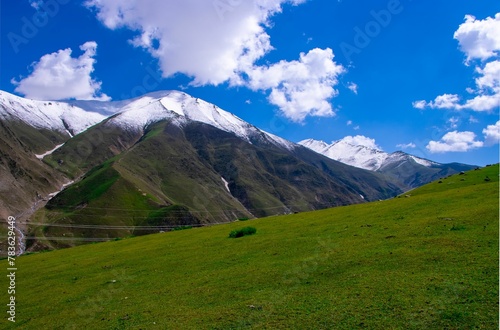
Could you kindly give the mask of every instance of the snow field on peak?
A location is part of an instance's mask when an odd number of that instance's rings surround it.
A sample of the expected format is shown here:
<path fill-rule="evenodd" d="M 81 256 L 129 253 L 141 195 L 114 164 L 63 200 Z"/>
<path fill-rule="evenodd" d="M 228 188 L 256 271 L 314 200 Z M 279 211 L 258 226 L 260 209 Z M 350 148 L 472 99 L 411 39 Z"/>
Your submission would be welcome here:
<path fill-rule="evenodd" d="M 410 156 L 415 162 L 421 165 L 428 167 L 430 167 L 434 165 L 440 165 L 439 163 L 433 162 L 428 160 L 413 156 Z"/>
<path fill-rule="evenodd" d="M 77 134 L 98 123 L 105 119 L 106 116 L 98 113 L 86 111 L 76 106 L 67 103 L 54 101 L 38 101 L 29 99 L 25 99 L 2 91 L 0 91 L 0 116 L 6 119 L 17 119 L 31 126 L 42 129 L 49 129 L 56 130 L 60 132 L 67 132 L 67 127 L 71 130 L 73 134 Z"/>
<path fill-rule="evenodd" d="M 174 124 L 181 126 L 190 121 L 201 122 L 215 127 L 224 131 L 232 133 L 250 143 L 253 137 L 261 136 L 270 143 L 292 150 L 296 144 L 261 130 L 213 104 L 179 91 L 158 91 L 128 100 L 108 102 L 96 101 L 39 101 L 22 98 L 0 90 L 0 118 L 20 120 L 33 127 L 55 130 L 66 133 L 71 137 L 107 119 L 106 125 L 114 125 L 129 130 L 143 130 L 149 125 L 158 121 L 171 119 Z"/>
<path fill-rule="evenodd" d="M 294 148 L 295 144 L 272 134 L 263 131 L 244 121 L 233 114 L 221 109 L 215 105 L 182 92 L 175 91 L 171 91 L 167 93 L 152 93 L 129 103 L 120 111 L 118 115 L 112 118 L 109 123 L 114 124 L 126 129 L 142 130 L 148 125 L 155 122 L 168 119 L 173 119 L 175 124 L 180 125 L 184 124 L 189 121 L 201 122 L 212 126 L 224 131 L 232 133 L 250 143 L 251 143 L 251 137 L 257 134 L 264 134 L 270 142 L 286 148 L 290 150 Z"/>
<path fill-rule="evenodd" d="M 311 139 L 307 139 L 298 143 L 313 150 L 330 158 L 352 166 L 369 170 L 375 171 L 394 163 L 402 163 L 410 161 L 413 161 L 422 166 L 429 167 L 440 164 L 401 152 L 395 152 L 390 154 L 383 151 L 360 145 L 354 145 L 342 140 L 336 141 L 329 145 L 322 141 L 318 141 Z"/>

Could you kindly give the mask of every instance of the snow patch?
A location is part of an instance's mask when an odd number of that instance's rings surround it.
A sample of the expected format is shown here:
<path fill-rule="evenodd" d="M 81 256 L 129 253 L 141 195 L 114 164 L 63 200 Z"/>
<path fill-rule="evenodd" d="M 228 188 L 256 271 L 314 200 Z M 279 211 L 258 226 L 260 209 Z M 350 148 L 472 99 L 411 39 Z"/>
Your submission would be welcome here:
<path fill-rule="evenodd" d="M 58 145 L 54 148 L 53 149 L 46 152 L 42 154 L 38 155 L 35 154 L 36 157 L 41 160 L 46 156 L 51 154 L 58 149 L 64 145 L 64 143 L 59 145 Z"/>
<path fill-rule="evenodd" d="M 74 183 L 74 181 L 70 181 L 62 185 L 60 189 L 58 191 L 48 194 L 48 199 L 50 199 L 54 197 L 59 193 L 63 191 L 65 188 Z"/>
<path fill-rule="evenodd" d="M 221 175 L 221 178 L 228 192 L 230 193 L 229 184 Z"/>
<path fill-rule="evenodd" d="M 421 165 L 428 167 L 430 167 L 434 165 L 439 165 L 439 163 L 433 162 L 428 160 L 413 156 L 410 156 L 415 162 Z"/>

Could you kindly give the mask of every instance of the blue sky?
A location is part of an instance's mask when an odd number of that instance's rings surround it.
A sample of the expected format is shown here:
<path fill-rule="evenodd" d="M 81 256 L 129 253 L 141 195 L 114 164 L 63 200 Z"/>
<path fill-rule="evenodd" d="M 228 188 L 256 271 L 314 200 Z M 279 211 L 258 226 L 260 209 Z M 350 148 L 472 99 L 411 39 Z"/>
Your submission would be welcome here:
<path fill-rule="evenodd" d="M 123 99 L 158 90 L 171 89 L 181 90 L 216 104 L 258 127 L 295 142 L 308 138 L 329 142 L 357 134 L 387 152 L 401 150 L 440 162 L 461 162 L 482 165 L 499 161 L 500 57 L 500 13 L 500 2 L 488 0 L 427 1 L 395 0 L 372 1 L 294 0 L 95 0 L 85 1 L 53 0 L 39 1 L 20 0 L 1 3 L 0 89 L 22 96 L 43 99 Z"/>

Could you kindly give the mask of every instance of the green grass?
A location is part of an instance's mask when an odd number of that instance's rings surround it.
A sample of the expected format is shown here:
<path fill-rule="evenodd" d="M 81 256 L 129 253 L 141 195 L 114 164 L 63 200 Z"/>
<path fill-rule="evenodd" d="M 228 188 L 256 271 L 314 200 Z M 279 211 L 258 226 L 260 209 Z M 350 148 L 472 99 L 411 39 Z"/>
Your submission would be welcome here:
<path fill-rule="evenodd" d="M 2 328 L 31 329 L 419 329 L 498 329 L 499 193 L 497 165 L 461 176 L 457 175 L 410 192 L 410 196 L 384 201 L 250 221 L 259 233 L 240 239 L 228 239 L 228 231 L 243 229 L 248 222 L 177 231 L 18 257 L 16 278 L 17 324 L 11 325 L 3 318 Z M 0 287 L 7 288 L 6 277 L 1 276 Z M 6 304 L 7 299 L 5 291 L 1 297 Z M 487 175 L 492 181 L 483 181 Z"/>
<path fill-rule="evenodd" d="M 116 170 L 111 167 L 113 163 L 110 161 L 91 170 L 82 181 L 66 189 L 48 202 L 46 207 L 49 209 L 73 209 L 81 204 L 87 204 L 103 195 L 118 179 L 120 176 Z"/>

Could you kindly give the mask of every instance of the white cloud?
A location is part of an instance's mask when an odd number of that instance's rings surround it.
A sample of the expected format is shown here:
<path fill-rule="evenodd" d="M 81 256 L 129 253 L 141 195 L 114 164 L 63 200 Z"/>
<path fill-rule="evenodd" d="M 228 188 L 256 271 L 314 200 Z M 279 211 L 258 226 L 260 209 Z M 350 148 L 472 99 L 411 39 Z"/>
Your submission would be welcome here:
<path fill-rule="evenodd" d="M 488 111 L 500 107 L 500 61 L 498 60 L 487 62 L 484 68 L 477 67 L 476 72 L 481 75 L 475 80 L 479 95 L 474 98 L 467 101 L 463 108 L 469 108 L 475 111 Z M 500 36 L 500 30 L 498 32 Z"/>
<path fill-rule="evenodd" d="M 17 86 L 14 90 L 28 98 L 44 100 L 76 99 L 85 100 L 111 100 L 108 96 L 100 92 L 101 86 L 101 82 L 95 80 L 90 76 L 94 70 L 95 59 L 97 44 L 90 40 L 79 47 L 84 52 L 80 57 L 76 58 L 71 57 L 72 52 L 69 48 L 42 56 L 39 61 L 32 64 L 33 70 L 28 77 L 23 78 L 19 81 L 12 79 L 12 83 Z"/>
<path fill-rule="evenodd" d="M 232 86 L 246 86 L 254 90 L 270 91 L 268 100 L 279 107 L 284 115 L 294 121 L 301 121 L 307 116 L 330 116 L 334 114 L 332 107 L 328 101 L 338 93 L 333 87 L 338 83 L 337 77 L 343 70 L 342 66 L 336 64 L 333 60 L 333 52 L 329 49 L 314 49 L 300 55 L 297 61 L 284 61 L 264 66 L 257 66 L 256 62 L 273 49 L 265 27 L 271 25 L 272 16 L 281 12 L 284 4 L 298 5 L 308 0 L 254 0 L 250 1 L 232 0 L 195 0 L 185 1 L 163 0 L 88 0 L 86 6 L 96 10 L 97 16 L 109 29 L 127 28 L 137 32 L 137 36 L 130 42 L 135 46 L 144 48 L 159 61 L 160 68 L 164 77 L 170 77 L 180 72 L 192 78 L 191 86 L 228 84 Z"/>
<path fill-rule="evenodd" d="M 447 133 L 442 137 L 440 141 L 430 141 L 426 147 L 431 153 L 459 152 L 464 152 L 468 151 L 472 149 L 483 147 L 484 143 L 481 141 L 476 141 L 476 135 L 472 132 L 468 131 L 460 132 L 456 131 L 452 131 Z"/>
<path fill-rule="evenodd" d="M 473 124 L 475 123 L 479 123 L 479 120 L 473 116 L 471 115 L 469 118 L 469 123 Z"/>
<path fill-rule="evenodd" d="M 239 80 L 238 73 L 252 66 L 254 62 L 272 49 L 269 35 L 263 30 L 272 15 L 281 12 L 283 3 L 300 4 L 306 0 L 260 0 L 254 1 L 192 0 L 188 1 L 162 0 L 89 0 L 86 5 L 97 10 L 97 16 L 109 29 L 125 27 L 140 33 L 131 41 L 136 46 L 143 47 L 159 60 L 164 77 L 169 77 L 179 72 L 193 77 L 193 85 L 218 84 L 231 80 Z"/>
<path fill-rule="evenodd" d="M 348 120 L 346 123 L 347 126 L 350 126 L 354 123 L 350 120 Z"/>
<path fill-rule="evenodd" d="M 498 121 L 493 125 L 489 125 L 482 131 L 485 137 L 485 144 L 487 145 L 491 145 L 498 144 L 500 140 L 500 121 Z"/>
<path fill-rule="evenodd" d="M 413 107 L 417 109 L 425 109 L 427 106 L 427 102 L 424 100 L 420 100 L 418 101 L 414 101 L 412 104 Z"/>
<path fill-rule="evenodd" d="M 458 126 L 459 121 L 460 123 L 460 119 L 456 117 L 450 117 L 452 118 L 448 119 L 448 123 L 450 124 L 450 128 L 452 129 L 456 129 Z"/>
<path fill-rule="evenodd" d="M 398 148 L 400 148 L 404 150 L 404 149 L 408 149 L 412 148 L 410 149 L 416 148 L 416 144 L 414 143 L 409 143 L 407 144 L 399 144 L 395 146 Z"/>
<path fill-rule="evenodd" d="M 496 60 L 487 63 L 483 68 L 476 68 L 476 70 L 481 76 L 476 79 L 476 83 L 477 87 L 481 90 L 487 90 L 489 89 L 494 90 L 499 88 L 500 84 L 500 60 Z M 500 29 L 498 32 L 500 36 Z"/>
<path fill-rule="evenodd" d="M 339 92 L 333 87 L 338 84 L 337 76 L 344 72 L 344 68 L 333 61 L 334 54 L 330 48 L 324 49 L 315 48 L 307 53 L 301 53 L 299 61 L 282 61 L 269 66 L 256 66 L 248 71 L 249 81 L 249 87 L 254 90 L 271 90 L 269 101 L 278 106 L 286 117 L 294 121 L 299 122 L 309 115 L 316 116 L 334 116 L 333 110 L 329 100 Z"/>
<path fill-rule="evenodd" d="M 347 87 L 353 92 L 353 93 L 358 94 L 358 85 L 356 83 L 350 82 Z"/>
<path fill-rule="evenodd" d="M 500 48 L 500 13 L 497 13 L 494 18 L 489 17 L 483 20 L 477 20 L 473 15 L 465 15 L 465 22 L 460 25 L 458 29 L 454 34 L 454 38 L 458 40 L 461 49 L 467 56 L 467 61 L 474 59 L 478 59 L 485 60 L 497 55 Z"/>
<path fill-rule="evenodd" d="M 455 94 L 442 94 L 444 95 L 437 96 L 434 101 L 427 102 L 423 100 L 413 102 L 413 107 L 419 109 L 423 109 L 427 107 L 435 109 L 435 108 L 440 109 L 456 109 L 460 108 L 459 102 L 460 100 L 459 96 Z"/>
<path fill-rule="evenodd" d="M 383 150 L 376 143 L 375 139 L 360 135 L 355 135 L 357 136 L 348 136 L 344 137 L 341 141 L 343 141 L 352 145 L 358 146 L 359 145 L 378 150 Z"/>
<path fill-rule="evenodd" d="M 468 109 L 475 111 L 490 111 L 500 107 L 500 61 L 497 59 L 500 54 L 500 13 L 497 13 L 494 18 L 489 17 L 483 20 L 476 20 L 473 16 L 467 15 L 464 23 L 460 25 L 453 37 L 459 41 L 460 47 L 467 57 L 466 62 L 467 66 L 473 60 L 481 60 L 475 70 L 478 76 L 475 80 L 476 88 L 467 87 L 466 92 L 470 94 L 477 94 L 472 98 L 461 102 L 459 96 L 455 94 L 444 94 L 429 102 L 422 100 L 413 102 L 413 107 L 419 109 L 430 108 L 460 110 Z"/>

